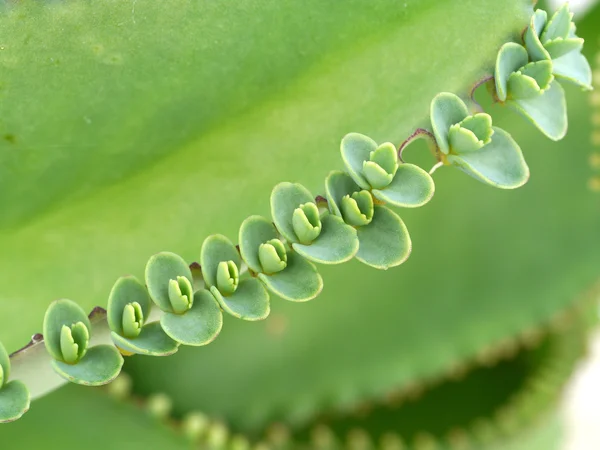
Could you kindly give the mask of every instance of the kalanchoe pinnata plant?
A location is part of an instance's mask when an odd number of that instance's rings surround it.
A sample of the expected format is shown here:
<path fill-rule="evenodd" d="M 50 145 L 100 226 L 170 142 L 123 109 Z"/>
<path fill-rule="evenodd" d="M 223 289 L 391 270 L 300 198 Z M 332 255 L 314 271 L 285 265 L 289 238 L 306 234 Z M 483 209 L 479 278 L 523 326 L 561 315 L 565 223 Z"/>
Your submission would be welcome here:
<path fill-rule="evenodd" d="M 115 284 L 109 296 L 107 310 L 107 319 L 111 332 L 112 338 L 116 346 L 125 352 L 158 356 L 166 356 L 177 352 L 179 343 L 168 336 L 158 322 L 146 323 L 149 317 L 152 306 L 152 301 L 145 286 L 133 276 L 120 277 Z"/>
<path fill-rule="evenodd" d="M 588 90 L 592 90 L 592 71 L 589 63 L 581 52 L 584 40 L 576 35 L 576 27 L 572 20 L 574 14 L 569 11 L 568 3 L 559 8 L 549 20 L 547 12 L 543 10 L 537 10 L 533 15 L 529 26 L 524 35 L 524 42 L 530 57 L 532 61 L 541 61 L 546 60 L 552 62 L 552 73 L 559 79 L 567 81 Z"/>
<path fill-rule="evenodd" d="M 543 133 L 552 140 L 561 140 L 567 132 L 567 117 L 565 93 L 562 87 L 552 73 L 552 63 L 549 59 L 530 62 L 527 50 L 521 45 L 514 43 L 507 43 L 502 46 L 498 54 L 495 69 L 495 83 L 496 95 L 499 101 L 515 109 L 529 120 Z"/>
<path fill-rule="evenodd" d="M 18 380 L 8 381 L 10 375 L 11 363 L 7 351 L 0 342 L 0 423 L 13 421 L 18 419 L 29 409 L 30 403 L 30 394 L 25 384 Z"/>
<path fill-rule="evenodd" d="M 482 112 L 471 116 L 465 104 L 457 95 L 449 93 L 441 93 L 434 98 L 431 104 L 431 119 L 433 131 L 439 151 L 439 156 L 444 163 L 458 167 L 466 173 L 482 182 L 499 188 L 510 189 L 522 186 L 529 179 L 529 169 L 523 157 L 520 147 L 505 130 L 492 126 L 491 116 Z"/>
<path fill-rule="evenodd" d="M 85 385 L 105 384 L 115 378 L 123 363 L 122 355 L 139 354 L 163 356 L 175 353 L 180 345 L 200 346 L 213 342 L 223 327 L 223 310 L 243 320 L 262 320 L 270 314 L 269 290 L 283 299 L 299 302 L 315 298 L 323 289 L 323 281 L 313 263 L 338 264 L 355 258 L 379 270 L 397 266 L 407 259 L 411 251 L 411 240 L 404 222 L 387 205 L 412 208 L 426 204 L 433 197 L 434 185 L 431 174 L 440 165 L 453 165 L 486 184 L 506 189 L 519 187 L 527 181 L 530 174 L 519 147 L 507 132 L 492 125 L 492 118 L 485 113 L 470 114 L 464 102 L 452 93 L 440 93 L 432 100 L 430 110 L 432 133 L 421 129 L 402 145 L 401 150 L 417 136 L 426 135 L 434 139 L 438 161 L 430 173 L 398 157 L 396 147 L 390 143 L 379 144 L 363 135 L 352 132 L 343 138 L 340 148 L 346 171 L 331 171 L 325 182 L 326 203 L 299 184 L 282 182 L 272 190 L 270 202 L 273 223 L 260 216 L 251 216 L 242 223 L 239 232 L 239 250 L 223 235 L 210 235 L 202 244 L 199 266 L 194 263 L 196 280 L 188 263 L 175 253 L 163 252 L 152 256 L 146 265 L 145 286 L 134 277 L 121 277 L 115 284 L 109 296 L 106 318 L 110 331 L 97 339 L 116 344 L 90 347 L 91 324 L 89 318 L 77 304 L 69 300 L 57 300 L 50 305 L 44 319 L 42 344 L 38 339 L 20 353 L 21 362 L 45 349 L 52 358 L 51 367 L 66 380 Z M 582 40 L 576 36 L 568 9 L 564 7 L 548 21 L 545 12 L 536 12 L 524 37 L 526 47 L 512 42 L 502 46 L 497 57 L 495 72 L 496 98 L 524 114 L 551 139 L 561 139 L 567 127 L 564 92 L 555 77 L 565 79 L 585 88 L 589 87 L 589 66 L 581 54 Z M 12 362 L 0 344 L 0 423 L 15 420 L 28 409 L 30 395 L 35 398 L 57 387 L 43 380 L 40 392 L 16 379 L 8 382 Z M 227 441 L 227 428 L 214 426 L 207 435 L 210 445 L 221 448 Z M 150 403 L 155 415 L 163 418 L 172 406 L 163 396 Z M 19 364 L 13 364 L 13 373 L 19 370 Z M 152 301 L 159 307 L 152 311 Z"/>
<path fill-rule="evenodd" d="M 193 288 L 193 278 L 188 264 L 178 255 L 168 252 L 163 252 L 153 256 L 148 262 L 145 273 L 146 283 L 151 298 L 163 312 L 160 318 L 160 324 L 166 334 L 172 339 L 181 344 L 192 346 L 200 346 L 205 345 L 213 341 L 221 331 L 223 320 L 222 313 L 213 295 L 204 288 L 194 293 Z"/>
<path fill-rule="evenodd" d="M 239 233 L 240 251 L 242 257 L 247 264 L 250 270 L 254 272 L 270 291 L 284 299 L 292 301 L 307 301 L 316 297 L 322 290 L 323 282 L 314 264 L 289 249 L 279 238 L 279 234 L 273 224 L 265 218 L 260 216 L 251 216 L 242 223 Z"/>
<path fill-rule="evenodd" d="M 59 375 L 71 382 L 84 385 L 95 386 L 106 384 L 113 380 L 119 373 L 123 364 L 123 358 L 117 349 L 110 345 L 100 345 L 93 347 L 89 347 L 91 332 L 91 325 L 88 317 L 78 304 L 70 300 L 62 299 L 53 302 L 46 311 L 43 324 L 44 343 L 48 352 L 52 357 L 52 366 Z"/>
<path fill-rule="evenodd" d="M 358 249 L 358 242 L 356 231 L 340 218 L 330 214 L 320 212 L 312 194 L 300 184 L 284 182 L 277 185 L 273 190 L 271 196 L 271 210 L 275 225 L 284 238 L 290 242 L 292 249 L 305 258 L 317 263 L 330 264 L 336 264 L 346 262 L 354 257 Z"/>
<path fill-rule="evenodd" d="M 212 294 L 224 310 L 235 317 L 250 321 L 261 320 L 267 317 L 270 311 L 270 305 L 269 296 L 262 283 L 255 278 L 240 279 L 242 259 L 237 249 L 229 239 L 222 235 L 212 235 L 205 240 L 202 246 L 200 259 L 204 281 Z"/>

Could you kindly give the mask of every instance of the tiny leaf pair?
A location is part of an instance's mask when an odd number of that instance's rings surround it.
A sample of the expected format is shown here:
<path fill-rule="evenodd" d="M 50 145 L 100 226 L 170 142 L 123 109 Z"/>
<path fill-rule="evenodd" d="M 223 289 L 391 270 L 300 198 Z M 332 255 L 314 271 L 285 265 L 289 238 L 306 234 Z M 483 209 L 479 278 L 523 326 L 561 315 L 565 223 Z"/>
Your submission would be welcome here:
<path fill-rule="evenodd" d="M 279 235 L 274 225 L 264 217 L 258 216 L 250 216 L 242 224 L 239 232 L 240 252 L 242 257 L 253 272 L 257 273 L 259 278 L 271 292 L 286 300 L 299 302 L 311 300 L 319 294 L 323 287 L 323 281 L 316 268 L 311 262 L 303 258 L 293 251 L 288 251 L 284 243 L 279 239 Z"/>
<path fill-rule="evenodd" d="M 496 93 L 499 101 L 515 109 L 529 120 L 543 133 L 552 140 L 560 140 L 565 136 L 568 126 L 565 93 L 562 87 L 553 74 L 553 62 L 549 59 L 529 62 L 529 56 L 525 47 L 515 43 L 508 43 L 503 45 L 498 53 L 495 70 L 495 81 Z"/>
<path fill-rule="evenodd" d="M 0 423 L 12 422 L 18 419 L 29 410 L 30 402 L 30 395 L 26 386 L 19 380 L 8 381 L 10 374 L 11 365 L 9 356 L 4 346 L 0 342 Z"/>
<path fill-rule="evenodd" d="M 498 188 L 510 189 L 519 187 L 526 183 L 529 177 L 529 169 L 524 159 L 520 148 L 508 133 L 501 129 L 492 126 L 491 117 L 483 112 L 471 116 L 465 104 L 457 95 L 449 93 L 441 93 L 434 98 L 431 104 L 431 119 L 433 131 L 440 152 L 442 161 L 457 167 L 478 180 Z"/>
<path fill-rule="evenodd" d="M 229 239 L 222 235 L 211 235 L 203 242 L 200 259 L 204 281 L 212 294 L 224 310 L 235 317 L 245 320 L 252 321 L 265 319 L 270 314 L 270 302 L 268 293 L 260 281 L 254 278 L 240 279 L 242 259 L 237 249 Z"/>
<path fill-rule="evenodd" d="M 146 323 L 151 311 L 152 301 L 145 286 L 132 276 L 118 278 L 109 296 L 107 311 L 107 319 L 111 332 L 112 339 L 116 346 L 125 352 L 157 356 L 165 356 L 173 354 L 177 351 L 179 343 L 168 336 L 158 322 Z"/>
<path fill-rule="evenodd" d="M 145 272 L 145 279 L 150 297 L 163 312 L 160 318 L 160 324 L 165 333 L 173 340 L 181 344 L 192 346 L 200 346 L 205 345 L 213 341 L 221 331 L 223 320 L 222 313 L 213 295 L 204 288 L 194 293 L 192 273 L 188 265 L 179 255 L 168 252 L 161 252 L 151 257 L 147 264 Z M 169 347 L 168 341 L 162 341 L 166 351 Z M 155 337 L 159 336 L 160 332 L 156 331 Z M 137 339 L 129 341 L 137 344 Z"/>
<path fill-rule="evenodd" d="M 272 215 L 275 225 L 283 237 L 290 243 L 293 250 L 303 257 L 313 262 L 325 264 L 337 264 L 345 262 L 353 258 L 358 250 L 358 241 L 356 231 L 351 227 L 345 224 L 341 218 L 325 213 L 321 213 L 312 195 L 306 188 L 299 184 L 286 182 L 276 185 L 271 195 L 271 207 Z"/>
<path fill-rule="evenodd" d="M 569 11 L 568 4 L 558 9 L 549 20 L 546 11 L 538 10 L 533 15 L 529 26 L 524 35 L 524 42 L 532 61 L 549 60 L 552 64 L 552 73 L 558 78 L 572 83 L 588 90 L 592 90 L 592 71 L 589 63 L 581 51 L 585 40 L 576 35 L 576 27 L 572 20 L 573 14 Z"/>
<path fill-rule="evenodd" d="M 113 380 L 119 373 L 123 364 L 123 358 L 117 349 L 111 345 L 100 345 L 90 348 L 91 326 L 89 318 L 80 306 L 71 300 L 62 299 L 52 302 L 46 312 L 43 324 L 44 343 L 48 352 L 53 357 L 52 364 L 55 371 L 64 378 L 74 383 L 90 386 L 96 386 L 106 384 Z"/>

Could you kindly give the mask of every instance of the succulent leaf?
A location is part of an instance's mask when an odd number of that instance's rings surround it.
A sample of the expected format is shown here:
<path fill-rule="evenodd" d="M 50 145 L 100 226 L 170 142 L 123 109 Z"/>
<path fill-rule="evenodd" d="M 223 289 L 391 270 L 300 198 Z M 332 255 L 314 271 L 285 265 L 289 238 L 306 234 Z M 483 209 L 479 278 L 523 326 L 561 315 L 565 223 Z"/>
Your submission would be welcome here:
<path fill-rule="evenodd" d="M 77 322 L 71 326 L 63 325 L 61 330 L 60 341 L 62 360 L 68 364 L 75 364 L 86 354 L 89 341 L 89 332 L 85 325 L 81 322 Z"/>
<path fill-rule="evenodd" d="M 123 336 L 129 338 L 133 338 L 138 337 L 140 333 L 144 322 L 144 317 L 141 305 L 137 302 L 133 302 L 126 305 L 123 311 L 122 323 L 123 331 Z"/>
<path fill-rule="evenodd" d="M 0 424 L 5 423 L 12 422 L 20 418 L 29 410 L 30 404 L 30 394 L 25 384 L 18 380 L 13 380 L 0 387 Z"/>
<path fill-rule="evenodd" d="M 524 159 L 520 148 L 508 133 L 501 129 L 494 127 L 494 133 L 489 144 L 477 151 L 458 154 L 452 154 L 447 157 L 449 162 L 480 181 L 498 188 L 511 189 L 519 187 L 526 183 L 529 177 L 529 169 Z"/>
<path fill-rule="evenodd" d="M 496 93 L 500 101 L 505 102 L 508 96 L 508 81 L 511 75 L 527 64 L 528 64 L 529 58 L 527 51 L 522 45 L 510 42 L 503 45 L 499 51 L 496 60 L 494 76 L 495 80 Z"/>
<path fill-rule="evenodd" d="M 75 364 L 70 364 L 66 361 L 52 360 L 52 365 L 55 371 L 70 382 L 87 386 L 97 386 L 107 384 L 116 378 L 120 372 L 123 362 L 123 358 L 117 349 L 111 345 L 99 345 L 89 349 L 84 357 Z"/>
<path fill-rule="evenodd" d="M 409 257 L 412 247 L 411 240 L 407 229 L 402 220 L 392 211 L 385 206 L 375 205 L 374 210 L 373 219 L 368 225 L 357 228 L 358 239 L 360 243 L 356 258 L 365 264 L 378 269 L 386 269 L 400 265 Z"/>
<path fill-rule="evenodd" d="M 263 320 L 270 314 L 270 308 L 269 295 L 262 283 L 257 278 L 249 278 L 241 281 L 234 293 L 228 296 L 224 296 L 215 286 L 211 287 L 210 291 L 214 296 L 225 311 L 233 316 L 244 320 L 251 321 Z"/>
<path fill-rule="evenodd" d="M 278 239 L 279 235 L 273 223 L 261 216 L 254 215 L 247 218 L 240 226 L 239 237 L 240 254 L 250 269 L 256 273 L 274 273 L 284 269 L 287 261 L 287 252 L 283 243 Z"/>
<path fill-rule="evenodd" d="M 233 261 L 229 260 L 230 261 L 222 261 L 218 264 L 217 269 L 217 282 L 216 286 L 223 295 L 230 295 L 234 293 L 238 286 L 239 282 L 239 271 L 236 265 Z"/>
<path fill-rule="evenodd" d="M 571 52 L 553 60 L 553 73 L 557 79 L 569 82 L 587 90 L 592 90 L 592 69 L 586 57 L 580 52 Z"/>
<path fill-rule="evenodd" d="M 208 288 L 214 286 L 218 289 L 224 289 L 223 294 L 228 296 L 236 290 L 239 282 L 239 268 L 241 265 L 241 256 L 235 246 L 226 236 L 219 234 L 209 236 L 205 239 L 202 245 L 200 257 L 200 262 L 202 269 L 202 274 Z"/>
<path fill-rule="evenodd" d="M 554 78 L 552 74 L 552 62 L 548 60 L 533 62 L 527 64 L 509 76 L 508 81 L 508 98 L 513 100 L 533 98 L 543 94 L 549 87 Z"/>
<path fill-rule="evenodd" d="M 218 335 L 222 329 L 223 319 L 222 313 L 214 296 L 207 289 L 202 289 L 195 292 L 192 307 L 184 314 L 176 314 L 166 313 L 161 316 L 160 324 L 165 333 L 173 340 L 181 344 L 191 346 L 201 346 L 206 345 L 213 341 Z M 163 344 L 164 340 L 157 331 L 156 336 L 148 336 L 149 340 L 153 338 L 157 339 L 165 349 L 174 348 L 168 341 Z M 148 348 L 155 348 L 154 345 L 147 345 Z M 137 344 L 137 338 L 132 344 Z"/>
<path fill-rule="evenodd" d="M 297 302 L 304 302 L 315 298 L 321 291 L 323 287 L 323 281 L 314 264 L 294 252 L 287 254 L 287 264 L 284 270 L 271 274 L 260 273 L 258 277 L 272 293 L 286 300 Z"/>
<path fill-rule="evenodd" d="M 565 94 L 561 85 L 555 79 L 542 95 L 531 98 L 513 99 L 506 101 L 507 105 L 511 106 L 524 116 L 540 130 L 545 135 L 549 138 L 556 141 L 561 139 L 566 135 L 568 125 Z"/>
<path fill-rule="evenodd" d="M 118 348 L 130 353 L 155 356 L 168 356 L 177 352 L 179 343 L 174 340 L 166 334 L 162 327 L 160 322 L 153 322 L 144 325 L 141 329 L 139 335 L 131 339 L 123 336 L 115 332 L 111 332 L 111 337 L 113 341 Z M 180 314 L 175 316 L 182 317 Z"/>
<path fill-rule="evenodd" d="M 358 249 L 358 242 L 356 232 L 354 228 L 344 223 L 342 219 L 336 216 L 330 214 L 325 214 L 321 219 L 322 229 L 318 238 L 309 245 L 305 245 L 300 243 L 293 243 L 292 247 L 297 253 L 313 262 L 324 264 L 339 264 L 347 261 L 353 258 Z"/>
<path fill-rule="evenodd" d="M 435 190 L 435 184 L 430 174 L 421 168 L 415 165 L 407 163 L 400 164 L 391 184 L 382 190 L 373 190 L 372 193 L 374 197 L 381 201 L 394 206 L 410 208 L 419 207 L 425 205 L 433 197 Z"/>

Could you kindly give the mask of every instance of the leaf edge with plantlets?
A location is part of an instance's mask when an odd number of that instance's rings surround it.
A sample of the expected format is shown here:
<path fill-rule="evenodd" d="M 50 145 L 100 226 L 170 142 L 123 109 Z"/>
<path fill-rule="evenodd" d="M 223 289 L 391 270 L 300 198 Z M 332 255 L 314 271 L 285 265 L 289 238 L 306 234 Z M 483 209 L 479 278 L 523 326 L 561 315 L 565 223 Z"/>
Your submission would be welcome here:
<path fill-rule="evenodd" d="M 402 152 L 418 135 L 410 136 L 398 149 L 390 143 L 379 145 L 366 136 L 351 133 L 342 140 L 341 152 L 347 172 L 333 172 L 326 179 L 326 208 L 321 208 L 323 197 L 313 197 L 307 189 L 298 184 L 279 183 L 270 195 L 274 232 L 263 244 L 261 271 L 255 261 L 249 271 L 243 262 L 243 253 L 223 235 L 211 235 L 202 244 L 200 278 L 194 278 L 188 264 L 176 254 L 164 252 L 150 258 L 146 271 L 146 287 L 138 283 L 159 308 L 150 313 L 141 304 L 125 303 L 119 320 L 109 320 L 105 341 L 114 345 L 96 345 L 87 352 L 91 329 L 90 321 L 77 304 L 69 300 L 56 300 L 47 310 L 44 322 L 44 338 L 10 355 L 15 362 L 14 379 L 27 379 L 28 374 L 19 372 L 19 365 L 30 355 L 40 355 L 34 349 L 43 345 L 52 357 L 51 367 L 67 381 L 91 385 L 107 384 L 117 376 L 123 363 L 122 354 L 136 353 L 162 355 L 173 354 L 179 345 L 204 346 L 216 338 L 222 328 L 222 310 L 244 320 L 262 320 L 270 313 L 268 290 L 294 301 L 305 301 L 316 297 L 322 288 L 322 280 L 312 263 L 338 264 L 354 258 L 372 267 L 385 269 L 399 265 L 407 259 L 412 249 L 410 236 L 400 217 L 386 206 L 417 207 L 426 204 L 432 198 L 435 187 L 431 176 L 441 165 L 453 165 L 482 182 L 495 187 L 510 189 L 522 186 L 530 175 L 519 147 L 506 132 L 491 125 L 491 117 L 484 113 L 469 114 L 466 104 L 455 94 L 441 92 L 431 103 L 431 130 L 424 133 L 432 142 L 438 162 L 429 172 L 403 161 Z M 564 95 L 559 82 L 546 74 L 553 58 L 531 59 L 531 42 L 524 42 L 526 46 L 510 43 L 500 49 L 495 72 L 495 99 L 509 105 L 515 92 L 538 99 L 550 92 L 559 93 L 548 104 L 564 121 L 564 128 L 548 127 L 527 110 L 525 115 L 551 139 L 561 139 L 566 132 L 566 113 Z M 284 275 L 295 259 L 307 262 L 299 273 L 311 274 L 313 285 L 310 293 L 290 295 L 268 283 L 270 273 L 264 273 L 266 265 Z M 149 326 L 160 336 L 160 345 L 141 348 L 116 338 L 116 345 L 122 344 L 119 352 L 111 340 L 111 334 L 133 340 Z M 256 297 L 261 305 L 250 315 L 231 306 L 238 288 L 246 309 Z M 527 54 L 527 59 L 513 58 L 522 65 L 504 67 L 499 59 L 508 49 Z M 223 246 L 217 252 L 205 251 L 205 244 L 219 240 Z M 511 168 L 493 166 L 498 155 L 511 163 Z M 200 331 L 207 310 L 211 311 L 211 324 Z M 390 245 L 390 231 L 401 241 L 397 247 Z M 31 398 L 36 398 L 45 393 L 43 386 Z M 524 36 L 533 36 L 536 32 L 526 29 Z M 518 109 L 523 113 L 523 103 L 515 103 Z M 570 21 L 569 32 L 574 35 L 574 27 Z M 544 80 L 547 85 L 540 86 L 538 80 Z M 0 422 L 13 419 L 0 417 Z M 405 182 L 413 187 L 407 190 Z"/>

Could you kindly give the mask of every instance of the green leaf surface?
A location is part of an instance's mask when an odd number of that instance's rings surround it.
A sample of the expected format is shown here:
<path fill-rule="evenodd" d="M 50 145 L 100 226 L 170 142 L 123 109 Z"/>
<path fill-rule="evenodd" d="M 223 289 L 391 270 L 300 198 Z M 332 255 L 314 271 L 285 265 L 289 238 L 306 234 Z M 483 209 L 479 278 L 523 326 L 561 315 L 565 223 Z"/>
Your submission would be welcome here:
<path fill-rule="evenodd" d="M 153 301 L 164 311 L 174 311 L 169 296 L 169 284 L 170 280 L 175 280 L 179 277 L 186 277 L 191 283 L 193 279 L 191 272 L 187 263 L 177 254 L 170 252 L 162 252 L 154 255 L 147 261 L 145 272 L 145 279 L 149 294 Z"/>
<path fill-rule="evenodd" d="M 584 43 L 583 39 L 579 38 L 561 39 L 560 38 L 553 41 L 548 42 L 544 45 L 554 63 L 557 58 L 564 56 L 572 52 L 579 53 L 582 48 Z"/>
<path fill-rule="evenodd" d="M 559 80 L 564 80 L 588 90 L 592 90 L 592 71 L 589 63 L 585 56 L 578 52 L 572 52 L 563 56 L 553 60 L 553 72 Z"/>
<path fill-rule="evenodd" d="M 568 3 L 565 3 L 556 11 L 548 21 L 540 37 L 542 42 L 546 43 L 557 38 L 566 38 L 570 30 L 571 22 L 573 15 L 569 11 Z"/>
<path fill-rule="evenodd" d="M 397 214 L 386 207 L 377 205 L 371 223 L 357 229 L 359 243 L 359 247 L 356 259 L 372 267 L 385 270 L 402 264 L 410 255 L 412 248 L 411 240 L 407 229 L 404 223 Z"/>
<path fill-rule="evenodd" d="M 448 156 L 448 161 L 476 179 L 492 186 L 505 189 L 516 189 L 526 183 L 529 178 L 530 172 L 522 154 L 520 147 L 508 133 L 500 128 L 495 127 L 491 142 L 477 151 Z"/>
<path fill-rule="evenodd" d="M 223 315 L 215 298 L 207 289 L 201 289 L 194 294 L 194 301 L 192 307 L 188 311 L 183 314 L 178 314 L 166 313 L 161 316 L 160 323 L 165 333 L 174 340 L 182 344 L 192 346 L 201 346 L 206 345 L 213 341 L 219 334 L 222 328 L 223 322 Z"/>
<path fill-rule="evenodd" d="M 522 46 L 518 44 L 509 42 L 503 45 L 500 49 L 497 55 L 495 67 L 495 79 L 496 93 L 500 101 L 506 101 L 508 94 L 508 82 L 510 75 L 527 64 L 529 60 L 527 50 Z"/>
<path fill-rule="evenodd" d="M 325 188 L 326 198 L 328 201 L 328 206 L 331 213 L 340 217 L 343 217 L 341 209 L 341 203 L 344 196 L 360 191 L 361 189 L 348 173 L 340 171 L 331 171 L 325 181 Z"/>
<path fill-rule="evenodd" d="M 248 321 L 256 321 L 265 319 L 270 314 L 270 308 L 269 295 L 262 283 L 257 278 L 243 279 L 234 293 L 228 296 L 224 296 L 213 286 L 210 291 L 220 304 L 224 311 L 235 317 Z"/>
<path fill-rule="evenodd" d="M 107 312 L 107 319 L 110 329 L 123 337 L 123 310 L 129 304 L 135 302 L 140 305 L 143 315 L 144 322 L 149 316 L 152 305 L 151 299 L 145 286 L 135 277 L 131 276 L 120 277 L 116 282 L 111 291 L 108 299 Z"/>
<path fill-rule="evenodd" d="M 431 176 L 424 170 L 417 166 L 412 164 L 405 163 L 400 164 L 394 177 L 391 184 L 384 189 L 380 190 L 374 189 L 372 193 L 374 197 L 382 201 L 398 207 L 412 208 L 422 206 L 429 202 L 433 196 L 435 191 L 435 185 Z"/>
<path fill-rule="evenodd" d="M 63 360 L 63 352 L 61 348 L 61 338 L 63 326 L 70 327 L 80 322 L 84 324 L 88 331 L 92 328 L 88 316 L 83 310 L 79 304 L 67 299 L 61 299 L 52 302 L 48 308 L 44 317 L 43 326 L 44 343 L 48 352 L 56 360 Z"/>
<path fill-rule="evenodd" d="M 343 137 L 340 148 L 343 161 L 347 171 L 357 185 L 364 189 L 370 189 L 370 185 L 363 173 L 363 165 L 364 161 L 369 161 L 370 153 L 376 150 L 378 146 L 376 142 L 367 136 L 357 133 L 349 133 Z"/>
<path fill-rule="evenodd" d="M 27 412 L 30 406 L 30 396 L 27 387 L 21 382 L 17 380 L 14 380 L 0 387 L 0 424 L 17 420 Z"/>
<path fill-rule="evenodd" d="M 241 256 L 251 270 L 257 273 L 263 272 L 263 268 L 259 259 L 259 248 L 261 244 L 273 239 L 277 239 L 279 235 L 272 222 L 261 216 L 249 216 L 241 225 L 239 233 L 239 244 Z"/>
<path fill-rule="evenodd" d="M 434 97 L 430 106 L 430 118 L 433 131 L 439 150 L 446 154 L 449 153 L 450 148 L 449 146 L 448 133 L 451 126 L 460 122 L 469 115 L 468 109 L 462 100 L 455 94 L 446 92 L 442 92 Z"/>
<path fill-rule="evenodd" d="M 346 262 L 355 256 L 359 247 L 356 230 L 352 227 L 344 223 L 343 219 L 335 215 L 325 214 L 321 219 L 322 225 L 322 229 L 317 239 L 308 245 L 297 243 L 292 243 L 292 248 L 301 256 L 313 262 L 324 264 L 338 264 Z"/>
<path fill-rule="evenodd" d="M 112 339 L 116 346 L 128 352 L 137 354 L 157 356 L 168 356 L 177 352 L 179 344 L 167 335 L 163 329 L 160 322 L 154 322 L 145 325 L 141 330 L 140 334 L 136 338 L 130 339 L 124 337 L 114 332 L 111 333 Z M 186 315 L 190 313 L 189 310 Z"/>
<path fill-rule="evenodd" d="M 123 358 L 117 349 L 111 345 L 99 345 L 89 349 L 84 357 L 75 364 L 71 365 L 57 360 L 52 360 L 52 365 L 55 371 L 61 376 L 72 383 L 88 386 L 98 386 L 106 384 L 114 380 L 120 372 L 123 364 Z"/>
<path fill-rule="evenodd" d="M 554 80 L 548 89 L 541 95 L 533 98 L 508 100 L 506 104 L 514 108 L 520 113 L 546 136 L 550 139 L 557 141 L 562 139 L 566 134 L 568 126 L 567 111 L 565 95 L 564 90 L 558 81 Z"/>
<path fill-rule="evenodd" d="M 239 253 L 234 244 L 224 235 L 211 235 L 205 239 L 202 245 L 200 257 L 200 261 L 203 277 L 208 287 L 217 286 L 217 268 L 221 262 L 233 261 L 239 270 L 241 263 L 241 258 Z"/>
<path fill-rule="evenodd" d="M 286 268 L 280 272 L 271 275 L 259 274 L 259 278 L 271 292 L 283 299 L 296 302 L 304 302 L 315 298 L 323 290 L 323 281 L 314 264 L 300 256 L 294 252 L 288 253 L 288 259 Z"/>
<path fill-rule="evenodd" d="M 540 37 L 547 22 L 548 18 L 546 11 L 539 9 L 531 16 L 529 27 L 525 31 L 523 38 L 526 48 L 532 61 L 537 61 L 551 58 L 547 51 L 544 47 L 540 39 Z"/>

